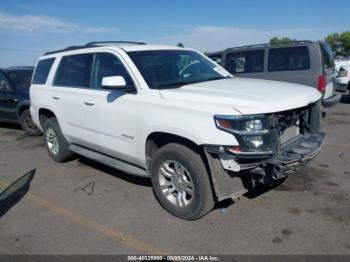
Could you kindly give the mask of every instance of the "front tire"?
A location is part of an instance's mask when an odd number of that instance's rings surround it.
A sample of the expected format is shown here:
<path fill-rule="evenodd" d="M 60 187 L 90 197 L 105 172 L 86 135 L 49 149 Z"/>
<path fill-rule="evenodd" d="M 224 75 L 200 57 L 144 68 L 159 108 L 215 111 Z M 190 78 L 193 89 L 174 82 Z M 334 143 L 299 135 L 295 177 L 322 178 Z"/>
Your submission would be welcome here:
<path fill-rule="evenodd" d="M 44 123 L 43 130 L 44 128 L 44 138 L 47 150 L 52 159 L 56 161 L 57 162 L 64 162 L 69 160 L 73 157 L 74 153 L 69 150 L 69 144 L 65 138 L 64 137 L 59 126 L 58 121 L 54 118 L 48 118 Z"/>
<path fill-rule="evenodd" d="M 172 143 L 164 146 L 157 151 L 152 161 L 151 174 L 152 172 L 152 184 L 155 195 L 163 208 L 173 215 L 179 218 L 189 220 L 197 220 L 214 208 L 214 201 L 209 176 L 203 161 L 200 155 L 189 148 L 179 144 Z"/>
<path fill-rule="evenodd" d="M 31 116 L 29 108 L 23 111 L 19 117 L 19 121 L 22 128 L 29 136 L 37 136 L 41 135 L 41 131 L 37 128 L 32 119 Z"/>

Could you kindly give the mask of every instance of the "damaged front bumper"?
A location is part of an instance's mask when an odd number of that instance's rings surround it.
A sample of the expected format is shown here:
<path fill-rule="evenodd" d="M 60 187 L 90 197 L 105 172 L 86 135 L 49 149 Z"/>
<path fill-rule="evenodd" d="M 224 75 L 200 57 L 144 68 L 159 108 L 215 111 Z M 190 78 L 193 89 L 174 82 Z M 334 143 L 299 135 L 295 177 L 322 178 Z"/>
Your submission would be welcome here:
<path fill-rule="evenodd" d="M 295 137 L 286 143 L 281 145 L 280 150 L 273 155 L 256 155 L 242 156 L 231 154 L 219 149 L 214 154 L 212 146 L 206 146 L 206 153 L 211 172 L 213 184 L 217 199 L 220 201 L 227 198 L 236 198 L 248 191 L 255 183 L 255 181 L 259 181 L 265 184 L 269 184 L 274 180 L 280 179 L 295 171 L 299 168 L 304 166 L 307 162 L 318 154 L 324 145 L 326 138 L 326 134 L 319 132 L 309 133 L 301 135 Z"/>
<path fill-rule="evenodd" d="M 275 174 L 282 176 L 288 173 L 296 171 L 300 167 L 301 167 L 309 160 L 315 157 L 320 151 L 325 143 L 326 137 L 324 133 L 319 132 L 315 133 L 309 133 L 302 135 L 300 135 L 289 141 L 281 147 L 281 151 L 279 155 L 272 159 L 266 162 L 275 166 Z"/>

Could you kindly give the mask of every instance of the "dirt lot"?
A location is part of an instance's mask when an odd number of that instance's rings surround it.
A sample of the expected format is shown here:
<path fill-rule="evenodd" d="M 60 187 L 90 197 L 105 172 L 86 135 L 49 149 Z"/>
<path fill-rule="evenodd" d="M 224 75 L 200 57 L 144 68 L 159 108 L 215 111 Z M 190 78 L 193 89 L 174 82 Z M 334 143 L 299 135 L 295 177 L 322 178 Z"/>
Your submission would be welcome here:
<path fill-rule="evenodd" d="M 59 164 L 50 159 L 41 139 L 28 137 L 20 129 L 10 125 L 0 125 L 0 187 L 2 188 L 35 167 L 36 172 L 27 194 L 13 202 L 13 206 L 7 210 L 0 206 L 0 254 L 136 254 L 140 253 L 195 254 L 350 254 L 350 96 L 344 95 L 342 104 L 330 109 L 326 109 L 327 115 L 323 123 L 323 130 L 328 134 L 328 139 L 322 152 L 308 167 L 291 176 L 280 186 L 256 196 L 250 195 L 243 197 L 235 203 L 224 208 L 218 208 L 200 220 L 192 222 L 184 221 L 174 218 L 163 210 L 155 199 L 148 180 L 131 176 L 84 159 L 80 159 L 64 164 Z"/>

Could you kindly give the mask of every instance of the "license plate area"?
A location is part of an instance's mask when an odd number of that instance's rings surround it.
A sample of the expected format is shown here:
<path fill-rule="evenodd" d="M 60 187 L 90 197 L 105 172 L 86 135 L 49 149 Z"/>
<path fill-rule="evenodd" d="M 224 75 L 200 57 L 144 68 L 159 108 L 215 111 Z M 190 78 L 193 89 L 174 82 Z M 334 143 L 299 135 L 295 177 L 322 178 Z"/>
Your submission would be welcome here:
<path fill-rule="evenodd" d="M 275 160 L 281 164 L 289 164 L 295 162 L 302 162 L 312 158 L 318 154 L 322 147 L 324 143 L 326 138 L 325 134 L 321 132 L 315 133 L 309 133 L 302 135 L 296 137 L 287 143 L 282 146 L 280 156 Z"/>

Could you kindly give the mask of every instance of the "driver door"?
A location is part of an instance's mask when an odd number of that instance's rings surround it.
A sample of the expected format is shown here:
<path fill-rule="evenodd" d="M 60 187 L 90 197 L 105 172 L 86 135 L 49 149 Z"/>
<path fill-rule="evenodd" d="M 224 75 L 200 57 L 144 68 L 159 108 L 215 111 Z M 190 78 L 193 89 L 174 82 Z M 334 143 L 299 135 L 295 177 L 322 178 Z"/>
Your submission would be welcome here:
<path fill-rule="evenodd" d="M 18 101 L 17 100 L 14 95 L 14 93 L 6 76 L 3 72 L 0 72 L 0 118 L 1 120 L 10 121 L 16 121 L 16 106 Z"/>
<path fill-rule="evenodd" d="M 137 124 L 140 113 L 138 99 L 134 84 L 126 68 L 120 59 L 115 54 L 104 52 L 106 53 L 95 53 L 92 67 L 90 83 L 91 88 L 86 90 L 84 97 L 87 102 L 84 105 L 83 113 L 85 117 L 86 132 L 88 139 L 88 147 L 105 154 L 127 161 L 134 162 L 138 160 L 134 157 L 139 154 L 136 150 L 136 140 L 138 136 Z M 102 78 L 110 76 L 122 76 L 125 80 L 127 86 L 130 86 L 131 92 L 114 89 L 106 89 L 102 87 Z"/>

